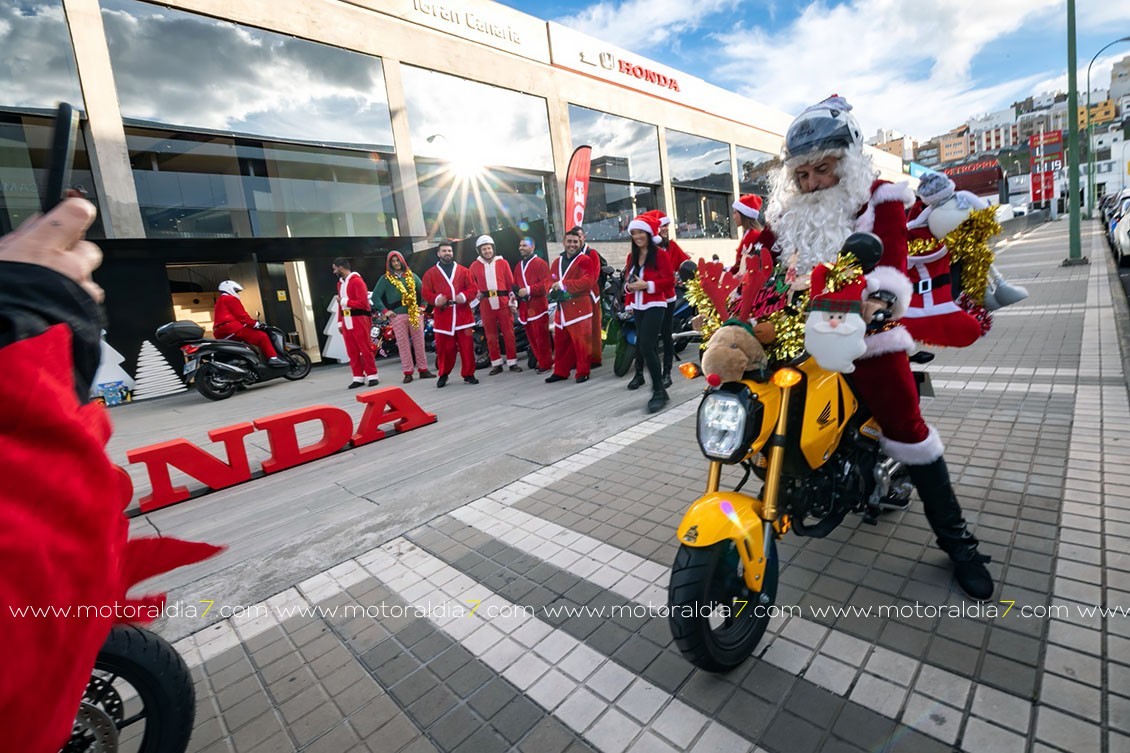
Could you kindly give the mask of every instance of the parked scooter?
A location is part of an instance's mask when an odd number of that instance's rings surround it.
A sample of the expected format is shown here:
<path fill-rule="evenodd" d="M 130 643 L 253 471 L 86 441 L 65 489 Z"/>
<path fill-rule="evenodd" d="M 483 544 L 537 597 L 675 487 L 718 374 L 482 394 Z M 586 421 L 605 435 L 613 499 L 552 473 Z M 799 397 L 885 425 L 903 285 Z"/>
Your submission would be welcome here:
<path fill-rule="evenodd" d="M 183 659 L 167 641 L 146 629 L 135 626 L 120 624 L 114 626 L 96 659 L 95 667 L 78 710 L 72 735 L 61 753 L 116 753 L 127 751 L 142 753 L 184 753 L 190 740 L 195 716 L 195 699 L 194 684 L 189 670 Z"/>
<path fill-rule="evenodd" d="M 194 384 L 199 393 L 212 401 L 230 398 L 238 389 L 280 377 L 290 380 L 301 380 L 309 374 L 312 364 L 310 359 L 300 347 L 287 344 L 281 330 L 275 327 L 261 325 L 270 338 L 284 365 L 277 366 L 269 365 L 258 350 L 250 345 L 234 339 L 219 340 L 205 339 L 203 328 L 191 321 L 177 321 L 163 325 L 155 331 L 157 340 L 164 345 L 178 346 L 184 355 L 185 363 L 182 376 L 186 384 Z"/>

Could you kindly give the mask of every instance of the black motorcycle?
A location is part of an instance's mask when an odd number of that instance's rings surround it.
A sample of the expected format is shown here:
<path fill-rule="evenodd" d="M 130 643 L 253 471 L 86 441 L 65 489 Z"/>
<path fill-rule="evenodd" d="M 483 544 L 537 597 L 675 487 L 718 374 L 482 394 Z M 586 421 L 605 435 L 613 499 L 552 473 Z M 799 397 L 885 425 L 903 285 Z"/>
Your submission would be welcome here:
<path fill-rule="evenodd" d="M 475 312 L 475 326 L 472 332 L 472 336 L 476 365 L 476 369 L 490 368 L 491 364 L 487 340 L 480 313 L 477 306 Z M 519 322 L 516 311 L 511 313 L 512 317 L 516 347 L 516 353 L 527 352 L 527 365 L 531 368 L 536 368 L 536 360 L 529 344 L 524 325 Z M 500 350 L 505 358 L 505 347 L 500 332 L 499 337 Z"/>
<path fill-rule="evenodd" d="M 193 679 L 183 659 L 169 643 L 152 632 L 136 626 L 115 625 L 97 657 L 94 669 L 77 713 L 71 737 L 60 753 L 117 753 L 127 751 L 142 753 L 183 753 L 188 746 L 195 718 L 195 695 Z"/>
<path fill-rule="evenodd" d="M 156 339 L 165 346 L 178 346 L 184 355 L 185 361 L 182 377 L 188 385 L 194 384 L 201 395 L 212 400 L 221 400 L 231 397 L 238 389 L 280 377 L 293 381 L 305 378 L 313 367 L 310 358 L 298 346 L 286 344 L 281 329 L 261 325 L 284 363 L 278 366 L 269 364 L 259 351 L 251 345 L 234 339 L 220 340 L 205 339 L 203 329 L 193 321 L 169 322 L 156 330 Z"/>

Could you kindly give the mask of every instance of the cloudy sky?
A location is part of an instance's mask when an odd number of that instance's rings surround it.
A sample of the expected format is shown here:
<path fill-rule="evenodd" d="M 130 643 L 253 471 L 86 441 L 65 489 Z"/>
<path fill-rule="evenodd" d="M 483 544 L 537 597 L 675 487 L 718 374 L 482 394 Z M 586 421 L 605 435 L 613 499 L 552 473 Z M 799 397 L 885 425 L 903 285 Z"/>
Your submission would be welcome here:
<path fill-rule="evenodd" d="M 973 116 L 998 110 L 1033 93 L 1066 88 L 1066 2 L 1062 0 L 825 0 L 821 2 L 772 0 L 500 0 L 531 15 L 558 22 L 791 113 L 836 91 L 850 99 L 868 136 L 880 128 L 894 128 L 921 140 L 944 132 Z M 1106 43 L 1130 34 L 1130 2 L 1111 0 L 1077 0 L 1077 37 L 1081 102 L 1087 62 Z M 1106 86 L 1112 62 L 1130 54 L 1130 43 L 1120 43 L 1099 57 L 1091 71 L 1092 86 Z"/>

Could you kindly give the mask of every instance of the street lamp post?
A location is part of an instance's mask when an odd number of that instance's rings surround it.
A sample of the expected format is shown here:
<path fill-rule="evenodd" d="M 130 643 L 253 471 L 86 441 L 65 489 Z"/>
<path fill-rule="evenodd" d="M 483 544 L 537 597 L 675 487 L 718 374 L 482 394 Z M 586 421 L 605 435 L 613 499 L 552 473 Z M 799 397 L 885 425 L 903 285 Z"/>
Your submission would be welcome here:
<path fill-rule="evenodd" d="M 1105 45 L 1092 57 L 1087 69 L 1087 106 L 1086 110 L 1088 165 L 1088 177 L 1086 211 L 1086 217 L 1090 220 L 1096 199 L 1094 190 L 1095 178 L 1092 142 L 1093 130 L 1091 108 L 1091 93 L 1090 78 L 1091 68 L 1099 55 L 1108 48 L 1120 42 L 1130 42 L 1130 36 L 1124 36 Z"/>
<path fill-rule="evenodd" d="M 1079 187 L 1079 139 L 1077 79 L 1075 0 L 1067 0 L 1068 107 L 1068 113 L 1075 116 L 1068 119 L 1069 131 L 1068 170 L 1068 200 L 1065 210 L 1069 212 L 1069 256 L 1063 263 L 1064 267 L 1088 263 L 1087 259 L 1081 255 L 1080 209 L 1078 205 Z"/>

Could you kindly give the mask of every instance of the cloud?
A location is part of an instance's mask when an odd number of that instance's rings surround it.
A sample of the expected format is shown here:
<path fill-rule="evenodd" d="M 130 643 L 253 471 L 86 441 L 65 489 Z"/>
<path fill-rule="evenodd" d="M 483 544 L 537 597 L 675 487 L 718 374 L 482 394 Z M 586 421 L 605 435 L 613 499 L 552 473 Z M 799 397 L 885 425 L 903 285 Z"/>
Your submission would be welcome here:
<path fill-rule="evenodd" d="M 818 2 L 809 4 L 793 22 L 771 33 L 761 28 L 741 28 L 716 36 L 724 63 L 716 71 L 717 78 L 738 85 L 743 95 L 792 113 L 835 92 L 851 101 L 867 135 L 881 127 L 897 129 L 923 139 L 946 131 L 973 115 L 1006 107 L 1044 76 L 1020 77 L 985 87 L 971 73 L 975 57 L 990 44 L 1021 29 L 1026 22 L 1057 12 L 1060 0 L 999 0 L 990 4 L 973 0 L 924 0 L 911 6 L 894 0 L 857 0 L 833 5 Z"/>
<path fill-rule="evenodd" d="M 1090 70 L 1090 83 L 1092 89 L 1108 89 L 1110 85 L 1110 76 L 1113 64 L 1128 56 L 1130 52 L 1124 51 L 1100 56 L 1095 61 Z M 1068 78 L 1066 66 L 1055 72 L 1050 72 L 1033 85 L 1028 92 L 1032 94 L 1060 91 L 1066 92 L 1068 85 Z M 1088 60 L 1080 60 L 1077 70 L 1077 87 L 1080 107 L 1084 105 L 1087 94 L 1087 66 Z"/>
<path fill-rule="evenodd" d="M 18 5 L 0 4 L 0 77 L 0 104 L 10 107 L 54 108 L 58 101 L 67 101 L 79 106 L 82 100 L 69 34 L 61 5 L 48 3 L 38 3 L 22 8 Z"/>
<path fill-rule="evenodd" d="M 643 53 L 658 47 L 683 43 L 679 36 L 698 30 L 709 23 L 712 16 L 738 8 L 742 0 L 696 0 L 692 3 L 682 0 L 603 0 L 574 15 L 556 19 L 561 24 L 627 49 Z"/>

